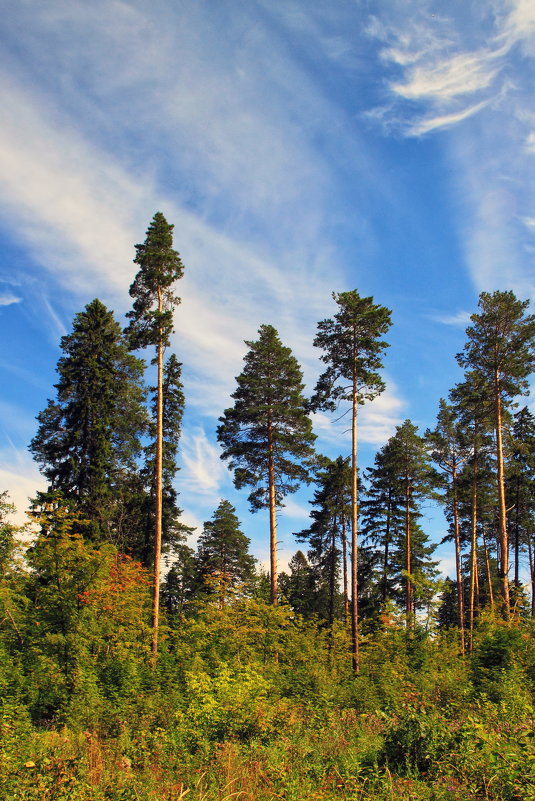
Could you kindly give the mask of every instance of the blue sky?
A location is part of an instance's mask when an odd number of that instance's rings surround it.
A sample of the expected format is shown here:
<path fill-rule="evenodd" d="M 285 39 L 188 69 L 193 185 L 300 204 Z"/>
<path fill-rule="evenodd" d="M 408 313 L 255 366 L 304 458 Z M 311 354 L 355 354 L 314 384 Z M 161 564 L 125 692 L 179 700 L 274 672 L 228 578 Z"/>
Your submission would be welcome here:
<path fill-rule="evenodd" d="M 315 0 L 91 0 L 3 0 L 0 57 L 1 124 L 0 133 L 0 483 L 21 509 L 42 482 L 26 448 L 35 430 L 35 416 L 52 396 L 61 335 L 69 331 L 74 315 L 97 296 L 122 320 L 130 305 L 128 288 L 136 272 L 132 260 L 154 213 L 160 209 L 175 226 L 175 243 L 186 267 L 172 348 L 183 363 L 187 406 L 177 483 L 186 520 L 197 526 L 210 517 L 222 496 L 234 503 L 257 556 L 268 557 L 267 514 L 249 514 L 244 491 L 238 493 L 220 456 L 214 431 L 242 366 L 246 340 L 255 339 L 259 324 L 272 323 L 299 359 L 310 391 L 321 369 L 313 343 L 317 321 L 336 312 L 330 293 L 355 289 L 394 311 L 385 364 L 386 393 L 362 410 L 360 457 L 365 466 L 402 420 L 410 418 L 423 429 L 434 424 L 438 401 L 461 376 L 454 357 L 464 343 L 464 330 L 481 290 L 512 289 L 523 299 L 535 296 L 535 4 L 530 0 L 415 0 L 337 0 L 329 4 Z M 290 533 L 305 527 L 311 489 L 290 497 L 280 519 L 281 563 L 297 549 Z M 320 450 L 332 456 L 349 451 L 346 428 L 319 414 L 314 421 Z M 428 531 L 437 539 L 444 532 L 441 518 L 432 513 Z M 452 564 L 447 550 L 440 549 L 445 570 Z"/>

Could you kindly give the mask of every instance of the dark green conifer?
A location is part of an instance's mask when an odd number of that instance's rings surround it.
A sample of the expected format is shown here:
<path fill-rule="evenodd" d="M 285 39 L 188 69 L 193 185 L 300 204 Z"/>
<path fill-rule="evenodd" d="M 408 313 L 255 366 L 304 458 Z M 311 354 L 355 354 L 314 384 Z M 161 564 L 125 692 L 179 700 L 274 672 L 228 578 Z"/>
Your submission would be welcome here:
<path fill-rule="evenodd" d="M 240 523 L 236 515 L 236 510 L 228 500 L 221 500 L 211 519 L 205 522 L 203 530 L 199 538 L 196 558 L 199 584 L 211 594 L 216 593 L 222 608 L 227 595 L 254 578 L 255 560 L 249 552 L 250 541 L 240 529 Z"/>
<path fill-rule="evenodd" d="M 99 300 L 95 298 L 74 320 L 72 333 L 62 337 L 61 346 L 64 355 L 58 360 L 57 371 L 59 375 L 56 400 L 49 400 L 46 409 L 38 415 L 39 427 L 30 445 L 30 450 L 49 483 L 49 491 L 60 491 L 65 499 L 74 502 L 77 509 L 91 521 L 83 536 L 95 539 L 105 538 L 115 542 L 122 537 L 122 522 L 131 499 L 126 477 L 136 471 L 136 458 L 141 451 L 140 437 L 146 429 L 147 419 L 143 403 L 145 394 L 142 383 L 144 363 L 130 353 L 120 327 L 113 316 Z"/>
<path fill-rule="evenodd" d="M 224 448 L 222 459 L 229 459 L 229 466 L 234 472 L 234 482 L 237 489 L 247 486 L 254 487 L 249 496 L 252 511 L 268 507 L 270 516 L 271 603 L 277 604 L 276 508 L 281 506 L 285 495 L 296 491 L 301 482 L 309 482 L 309 470 L 313 456 L 313 443 L 315 439 L 310 420 L 306 412 L 301 370 L 290 349 L 282 345 L 274 326 L 262 325 L 259 330 L 259 339 L 255 342 L 246 342 L 249 348 L 242 373 L 237 378 L 238 387 L 232 395 L 234 406 L 225 410 L 216 433 Z"/>

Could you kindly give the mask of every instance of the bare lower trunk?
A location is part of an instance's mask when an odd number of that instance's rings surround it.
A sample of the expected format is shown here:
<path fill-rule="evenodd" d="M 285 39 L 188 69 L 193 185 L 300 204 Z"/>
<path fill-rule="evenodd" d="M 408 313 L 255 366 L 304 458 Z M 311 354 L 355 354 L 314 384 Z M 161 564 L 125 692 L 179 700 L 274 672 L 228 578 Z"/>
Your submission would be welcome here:
<path fill-rule="evenodd" d="M 153 589 L 152 616 L 152 631 L 151 652 L 153 665 L 156 665 L 158 646 L 160 575 L 161 547 L 162 537 L 163 485 L 163 345 L 161 330 L 157 350 L 157 423 L 156 446 L 156 494 L 155 525 L 155 543 Z M 159 310 L 161 311 L 162 302 L 159 296 Z"/>
<path fill-rule="evenodd" d="M 528 537 L 528 554 L 530 574 L 531 586 L 531 616 L 535 618 L 535 567 L 533 549 L 531 537 Z"/>
<path fill-rule="evenodd" d="M 472 480 L 471 536 L 470 567 L 470 590 L 469 613 L 469 651 L 472 652 L 473 646 L 473 637 L 475 613 L 475 596 L 477 577 L 477 462 L 475 453 L 474 460 Z"/>
<path fill-rule="evenodd" d="M 499 572 L 500 582 L 502 613 L 504 618 L 508 620 L 510 616 L 510 605 L 508 575 L 509 566 L 508 561 L 508 537 L 507 530 L 504 469 L 502 431 L 502 411 L 499 373 L 495 372 L 495 400 L 496 418 L 495 422 L 496 440 L 497 472 L 499 512 L 499 538 L 500 568 Z"/>
<path fill-rule="evenodd" d="M 348 579 L 347 564 L 347 537 L 345 513 L 342 517 L 342 542 L 343 564 L 343 582 L 344 604 L 344 622 L 347 624 L 349 617 Z"/>
<path fill-rule="evenodd" d="M 385 537 L 384 554 L 383 564 L 382 601 L 384 606 L 386 603 L 388 592 L 388 580 L 389 558 L 390 525 L 391 519 L 391 491 L 389 488 L 388 495 L 388 499 L 387 516 Z"/>
<path fill-rule="evenodd" d="M 273 460 L 273 448 L 271 422 L 268 425 L 268 447 L 269 451 L 268 464 L 269 505 L 270 523 L 270 597 L 272 605 L 277 605 L 278 599 L 277 551 L 276 504 L 274 467 Z"/>
<path fill-rule="evenodd" d="M 356 383 L 356 376 L 354 373 L 353 378 L 352 430 L 352 531 L 351 554 L 351 563 L 352 619 L 352 661 L 354 672 L 359 673 L 358 613 L 358 499 L 357 470 L 357 409 L 358 401 Z"/>
<path fill-rule="evenodd" d="M 456 572 L 458 611 L 458 621 L 460 636 L 461 652 L 464 656 L 465 650 L 464 617 L 464 590 L 462 572 L 460 537 L 457 492 L 457 483 L 456 468 L 453 466 L 452 477 L 453 505 L 454 525 Z"/>
<path fill-rule="evenodd" d="M 491 609 L 491 613 L 494 614 L 494 595 L 492 581 L 492 577 L 491 573 L 490 564 L 489 554 L 486 541 L 485 529 L 483 527 L 483 541 L 486 567 L 487 577 L 489 596 L 489 600 Z"/>
<path fill-rule="evenodd" d="M 406 479 L 405 504 L 405 546 L 406 552 L 405 556 L 406 584 L 406 623 L 409 628 L 413 626 L 413 589 L 411 581 L 411 526 L 410 503 L 410 494 L 411 492 L 408 475 Z"/>
<path fill-rule="evenodd" d="M 332 627 L 334 620 L 335 593 L 336 573 L 336 516 L 333 521 L 333 525 L 331 535 L 331 553 L 330 564 L 329 587 L 329 606 L 328 619 L 329 627 Z"/>

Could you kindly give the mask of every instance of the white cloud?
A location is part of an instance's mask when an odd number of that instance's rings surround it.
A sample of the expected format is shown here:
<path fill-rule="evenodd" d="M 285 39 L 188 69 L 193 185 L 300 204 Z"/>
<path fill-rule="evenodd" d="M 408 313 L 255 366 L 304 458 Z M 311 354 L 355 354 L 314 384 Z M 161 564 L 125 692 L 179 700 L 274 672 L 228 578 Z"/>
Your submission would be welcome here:
<path fill-rule="evenodd" d="M 22 298 L 19 297 L 10 292 L 0 293 L 0 306 L 7 306 L 19 303 L 21 302 Z"/>
<path fill-rule="evenodd" d="M 301 520 L 309 520 L 310 516 L 310 509 L 298 503 L 290 496 L 286 496 L 284 500 L 284 506 L 278 513 L 279 517 Z"/>
<path fill-rule="evenodd" d="M 42 491 L 46 488 L 46 484 L 35 463 L 27 451 L 13 448 L 0 450 L 0 492 L 7 490 L 9 494 L 9 500 L 16 506 L 16 514 L 13 518 L 17 525 L 25 525 L 28 521 L 26 513 L 29 507 L 28 499 L 34 497 L 37 491 Z"/>
<path fill-rule="evenodd" d="M 440 103 L 487 88 L 493 81 L 499 69 L 490 60 L 489 53 L 484 51 L 480 53 L 464 53 L 458 54 L 448 59 L 440 59 L 433 61 L 427 53 L 423 64 L 410 68 L 406 83 L 391 83 L 391 89 L 400 96 L 410 100 L 427 99 Z"/>
<path fill-rule="evenodd" d="M 221 497 L 221 488 L 228 479 L 228 472 L 220 457 L 221 449 L 209 440 L 204 429 L 198 427 L 191 431 L 184 432 L 181 442 L 181 446 L 183 469 L 180 476 L 180 485 L 181 493 L 186 502 L 190 489 L 215 501 Z"/>
<path fill-rule="evenodd" d="M 358 408 L 358 437 L 360 442 L 376 446 L 383 445 L 393 434 L 397 425 L 402 422 L 401 411 L 406 405 L 404 400 L 397 395 L 397 389 L 393 382 L 387 380 L 387 389 L 373 400 Z M 351 440 L 351 417 L 348 405 L 344 404 L 338 413 L 331 416 L 321 412 L 317 412 L 312 415 L 313 426 L 318 438 L 318 448 L 321 448 L 321 442 L 327 443 L 331 446 L 346 444 Z"/>
<path fill-rule="evenodd" d="M 470 324 L 471 312 L 460 311 L 452 315 L 431 315 L 430 318 L 435 321 L 447 325 L 465 327 Z"/>
<path fill-rule="evenodd" d="M 436 116 L 426 117 L 408 126 L 408 130 L 411 134 L 416 136 L 425 134 L 433 130 L 450 127 L 472 116 L 477 113 L 488 105 L 488 101 L 483 101 L 458 111 Z"/>

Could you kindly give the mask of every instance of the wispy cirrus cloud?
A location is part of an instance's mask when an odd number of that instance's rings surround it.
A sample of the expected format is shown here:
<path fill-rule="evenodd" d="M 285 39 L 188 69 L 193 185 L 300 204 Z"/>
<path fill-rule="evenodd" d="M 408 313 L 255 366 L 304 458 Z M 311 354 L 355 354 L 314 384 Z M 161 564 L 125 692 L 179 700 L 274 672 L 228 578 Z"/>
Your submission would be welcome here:
<path fill-rule="evenodd" d="M 0 292 L 0 306 L 7 306 L 19 303 L 22 301 L 22 298 L 10 292 Z"/>
<path fill-rule="evenodd" d="M 460 311 L 455 314 L 448 315 L 438 314 L 430 315 L 430 319 L 446 325 L 453 326 L 466 327 L 470 322 L 472 312 Z"/>

